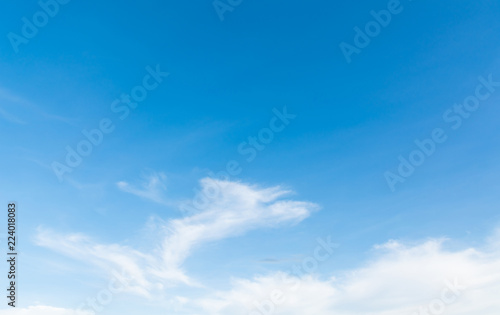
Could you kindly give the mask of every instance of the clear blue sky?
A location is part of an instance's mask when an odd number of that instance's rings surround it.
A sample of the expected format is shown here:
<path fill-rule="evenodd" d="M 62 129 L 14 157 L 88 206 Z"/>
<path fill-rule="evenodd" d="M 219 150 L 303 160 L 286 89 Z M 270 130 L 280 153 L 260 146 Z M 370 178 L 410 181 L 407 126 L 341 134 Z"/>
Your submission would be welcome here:
<path fill-rule="evenodd" d="M 249 314 L 253 309 L 233 301 L 249 292 L 245 280 L 268 288 L 274 275 L 289 271 L 313 253 L 318 239 L 330 237 L 338 246 L 331 258 L 318 264 L 301 296 L 311 295 L 324 284 L 334 292 L 323 300 L 341 299 L 336 305 L 319 305 L 315 314 L 356 314 L 361 311 L 352 300 L 376 298 L 359 296 L 345 288 L 357 280 L 344 275 L 372 268 L 391 260 L 375 250 L 382 244 L 399 255 L 420 253 L 419 247 L 447 237 L 434 255 L 458 257 L 472 264 L 484 265 L 465 254 L 467 247 L 488 253 L 499 222 L 498 206 L 500 141 L 498 134 L 500 87 L 483 85 L 485 80 L 500 81 L 500 4 L 494 1 L 402 1 L 389 23 L 347 62 L 340 43 L 355 45 L 356 27 L 362 29 L 375 18 L 369 12 L 387 10 L 389 1 L 243 1 L 224 13 L 222 21 L 211 1 L 71 1 L 60 6 L 34 36 L 13 48 L 11 36 L 23 36 L 23 16 L 32 22 L 34 14 L 42 10 L 37 1 L 6 2 L 0 14 L 0 113 L 1 204 L 18 201 L 21 287 L 18 306 L 36 314 L 72 314 L 89 297 L 96 296 L 112 278 L 111 270 L 129 267 L 137 272 L 133 287 L 115 296 L 102 314 L 231 314 Z M 103 120 L 112 122 L 112 129 L 82 162 L 60 178 L 53 172 L 54 162 L 65 164 L 68 146 L 75 150 L 84 137 L 81 130 L 97 129 Z M 429 139 L 438 127 L 446 137 L 404 181 L 391 186 L 387 181 L 387 171 L 398 177 L 399 155 L 408 160 L 417 140 Z M 189 213 L 182 210 L 203 187 L 208 188 L 212 174 L 226 169 L 231 160 L 237 162 L 238 174 L 216 184 L 221 190 L 208 206 Z M 156 67 L 167 73 L 135 108 L 113 102 L 142 84 L 144 77 Z M 446 111 L 476 95 L 479 85 L 484 98 L 456 129 Z M 415 303 L 384 303 L 385 311 L 411 312 L 432 298 L 419 297 Z M 250 138 L 265 134 L 273 123 L 284 129 L 272 132 L 272 140 L 252 147 Z M 311 306 L 288 308 L 288 302 L 275 309 L 274 314 L 304 314 Z M 329 283 L 331 277 L 340 278 L 345 287 Z M 294 117 L 284 122 L 282 110 Z M 123 120 L 124 107 L 131 112 Z"/>

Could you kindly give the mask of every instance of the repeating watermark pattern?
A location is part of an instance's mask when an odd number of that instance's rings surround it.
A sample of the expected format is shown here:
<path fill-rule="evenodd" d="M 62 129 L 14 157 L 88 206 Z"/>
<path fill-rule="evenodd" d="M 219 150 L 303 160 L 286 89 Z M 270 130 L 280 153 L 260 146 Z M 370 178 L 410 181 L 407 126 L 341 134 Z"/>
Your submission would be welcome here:
<path fill-rule="evenodd" d="M 41 10 L 39 10 L 30 18 L 24 17 L 20 20 L 23 22 L 20 33 L 8 32 L 7 37 L 15 53 L 18 53 L 20 45 L 25 45 L 38 34 L 40 29 L 44 27 L 49 23 L 50 19 L 54 18 L 60 11 L 61 5 L 67 4 L 72 0 L 40 0 L 38 4 Z"/>
<path fill-rule="evenodd" d="M 445 281 L 445 288 L 441 292 L 440 297 L 432 300 L 428 305 L 422 306 L 416 311 L 411 315 L 439 315 L 444 313 L 449 305 L 455 303 L 458 298 L 462 295 L 463 291 L 467 289 L 467 287 L 458 283 L 458 278 L 455 278 L 453 282 L 449 281 L 450 280 Z"/>
<path fill-rule="evenodd" d="M 390 0 L 387 4 L 387 8 L 379 11 L 372 10 L 370 13 L 374 20 L 367 22 L 363 28 L 357 26 L 353 28 L 355 33 L 352 44 L 348 43 L 344 41 L 339 44 L 339 47 L 348 63 L 352 63 L 352 55 L 355 54 L 359 55 L 363 49 L 369 46 L 373 38 L 379 36 L 384 28 L 388 27 L 394 17 L 404 11 L 404 7 L 399 0 Z"/>
<path fill-rule="evenodd" d="M 214 1 L 213 2 L 213 6 L 221 22 L 225 20 L 225 19 L 224 15 L 228 12 L 233 12 L 235 8 L 241 5 L 243 1 L 244 0 L 216 0 Z"/>
<path fill-rule="evenodd" d="M 285 105 L 281 111 L 274 107 L 272 111 L 274 115 L 269 121 L 268 126 L 260 129 L 255 136 L 249 136 L 246 141 L 241 142 L 237 148 L 237 152 L 242 156 L 246 157 L 245 161 L 249 163 L 255 160 L 259 152 L 263 151 L 275 138 L 276 134 L 282 132 L 291 122 L 297 115 L 289 113 Z M 195 189 L 195 197 L 187 203 L 183 203 L 180 208 L 184 215 L 190 215 L 201 212 L 209 205 L 210 201 L 218 197 L 222 189 L 216 180 L 210 180 L 211 186 L 202 190 Z M 243 170 L 242 164 L 235 160 L 229 160 L 226 164 L 225 169 L 215 173 L 209 170 L 208 175 L 212 178 L 227 181 L 241 174 Z"/>
<path fill-rule="evenodd" d="M 113 132 L 116 126 L 111 118 L 102 118 L 95 129 L 89 130 L 83 129 L 81 132 L 84 138 L 73 147 L 69 145 L 65 148 L 67 154 L 63 163 L 56 161 L 52 162 L 51 166 L 60 183 L 64 180 L 64 175 L 71 172 L 83 162 L 83 158 L 90 156 L 94 148 L 102 144 L 105 136 Z M 139 104 L 145 101 L 151 91 L 155 90 L 169 73 L 161 71 L 159 64 L 155 68 L 148 66 L 145 69 L 147 73 L 142 79 L 142 83 L 132 88 L 130 94 L 121 94 L 120 98 L 114 100 L 110 105 L 110 109 L 113 113 L 118 114 L 119 120 L 124 120 L 130 115 L 131 111 L 137 108 Z"/>
<path fill-rule="evenodd" d="M 415 139 L 414 143 L 417 148 L 411 152 L 405 157 L 401 155 L 398 156 L 399 164 L 396 172 L 386 171 L 384 174 L 385 179 L 391 191 L 394 192 L 398 183 L 403 183 L 415 172 L 416 168 L 424 164 L 427 158 L 434 154 L 438 145 L 447 141 L 448 135 L 444 128 L 434 128 L 429 137 L 422 140 Z M 500 82 L 494 81 L 491 73 L 486 79 L 482 76 L 478 77 L 479 84 L 475 88 L 474 94 L 467 96 L 460 104 L 455 104 L 444 112 L 442 116 L 444 122 L 451 125 L 451 130 L 458 130 L 463 124 L 464 120 L 470 118 L 472 114 L 479 109 L 481 102 L 485 102 L 495 92 L 497 87 L 500 87 Z"/>
<path fill-rule="evenodd" d="M 291 271 L 287 272 L 285 276 L 282 277 L 281 281 L 285 286 L 285 290 L 277 288 L 271 291 L 268 299 L 258 300 L 253 303 L 255 308 L 247 315 L 270 315 L 275 313 L 276 309 L 286 301 L 286 292 L 295 291 L 300 288 L 302 280 L 305 275 L 312 274 L 316 271 L 320 263 L 324 262 L 333 256 L 334 250 L 338 245 L 332 242 L 330 235 L 326 239 L 320 238 L 316 239 L 318 244 L 314 250 L 313 255 L 307 257 L 303 259 L 301 264 L 292 266 Z"/>

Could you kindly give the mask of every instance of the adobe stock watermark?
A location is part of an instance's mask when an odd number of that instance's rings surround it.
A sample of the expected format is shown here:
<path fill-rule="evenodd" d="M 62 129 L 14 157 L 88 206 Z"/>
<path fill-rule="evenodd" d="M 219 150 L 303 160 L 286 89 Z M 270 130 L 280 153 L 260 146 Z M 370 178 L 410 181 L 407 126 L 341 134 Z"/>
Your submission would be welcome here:
<path fill-rule="evenodd" d="M 101 145 L 105 137 L 114 131 L 116 126 L 111 118 L 102 118 L 94 129 L 89 130 L 83 129 L 81 132 L 83 139 L 74 146 L 67 145 L 65 148 L 66 152 L 66 156 L 64 162 L 53 161 L 51 167 L 59 182 L 63 182 L 65 174 L 70 173 L 77 167 L 82 164 L 84 157 L 90 156 L 96 146 Z M 169 74 L 160 70 L 160 66 L 156 64 L 156 67 L 147 66 L 145 69 L 147 73 L 142 79 L 141 84 L 137 85 L 131 89 L 130 94 L 123 94 L 112 102 L 109 109 L 114 113 L 119 115 L 118 119 L 123 121 L 130 115 L 131 111 L 136 109 L 141 103 L 145 101 L 151 91 L 155 90 Z"/>
<path fill-rule="evenodd" d="M 241 5 L 243 1 L 244 0 L 214 0 L 212 4 L 221 22 L 224 21 L 226 12 L 233 12 L 235 8 Z"/>
<path fill-rule="evenodd" d="M 71 0 L 40 0 L 38 4 L 40 8 L 31 18 L 24 17 L 20 20 L 23 22 L 20 33 L 8 32 L 7 37 L 15 53 L 18 53 L 20 45 L 25 45 L 38 34 L 39 30 L 47 25 L 51 19 L 55 17 L 59 12 L 62 5 L 68 4 Z"/>
<path fill-rule="evenodd" d="M 434 128 L 431 133 L 430 136 L 422 140 L 416 138 L 414 142 L 416 149 L 412 151 L 405 157 L 401 155 L 398 156 L 399 164 L 395 172 L 391 171 L 386 171 L 384 175 L 386 182 L 392 192 L 396 191 L 396 185 L 405 182 L 415 171 L 419 167 L 432 155 L 436 152 L 437 147 L 447 141 L 448 135 L 444 128 Z M 472 114 L 480 108 L 481 102 L 487 101 L 500 85 L 500 81 L 493 81 L 492 73 L 486 78 L 480 75 L 478 78 L 479 83 L 476 87 L 473 94 L 466 97 L 461 103 L 455 104 L 444 112 L 442 116 L 444 123 L 450 124 L 451 130 L 458 130 L 463 124 L 464 120 L 470 118 Z"/>
<path fill-rule="evenodd" d="M 282 283 L 285 285 L 285 289 L 274 289 L 269 294 L 269 298 L 253 302 L 255 308 L 247 315 L 270 315 L 275 313 L 277 308 L 285 302 L 287 293 L 298 290 L 300 287 L 302 282 L 302 278 L 306 275 L 314 273 L 317 269 L 320 263 L 324 262 L 333 256 L 334 250 L 339 246 L 331 241 L 331 236 L 328 236 L 325 240 L 321 238 L 316 239 L 318 244 L 314 250 L 313 255 L 307 257 L 303 259 L 300 265 L 294 265 L 289 273 L 281 279 Z"/>
<path fill-rule="evenodd" d="M 374 10 L 370 11 L 370 14 L 374 20 L 367 22 L 363 28 L 357 27 L 359 26 L 354 27 L 354 33 L 353 43 L 351 44 L 344 41 L 338 44 L 348 64 L 352 62 L 352 55 L 355 54 L 359 55 L 365 47 L 366 48 L 371 43 L 372 39 L 380 35 L 383 29 L 389 26 L 394 16 L 395 16 L 403 12 L 404 8 L 400 1 L 401 0 L 390 0 L 387 4 L 387 9 L 380 10 L 378 12 Z"/>
<path fill-rule="evenodd" d="M 444 313 L 449 305 L 455 303 L 458 298 L 462 295 L 463 291 L 467 289 L 467 287 L 458 283 L 458 278 L 455 278 L 453 282 L 449 281 L 450 280 L 445 281 L 445 288 L 441 292 L 440 297 L 432 300 L 428 305 L 421 306 L 418 311 L 413 312 L 412 315 L 440 315 Z"/>
<path fill-rule="evenodd" d="M 273 108 L 273 115 L 269 121 L 267 127 L 261 128 L 255 136 L 250 136 L 238 145 L 237 150 L 240 156 L 246 157 L 245 161 L 249 163 L 253 162 L 257 157 L 259 153 L 263 151 L 275 138 L 276 134 L 280 133 L 295 119 L 297 115 L 289 113 L 287 107 L 285 106 L 280 110 Z M 211 201 L 216 199 L 220 194 L 222 189 L 216 180 L 210 180 L 211 186 L 203 190 L 195 189 L 195 197 L 187 203 L 182 204 L 180 208 L 185 215 L 189 215 L 200 212 L 207 208 Z M 241 174 L 243 170 L 242 163 L 236 160 L 228 160 L 225 169 L 215 173 L 211 171 L 208 173 L 211 178 L 226 181 Z"/>
<path fill-rule="evenodd" d="M 99 291 L 95 296 L 86 298 L 86 301 L 79 305 L 76 311 L 77 314 L 88 315 L 94 315 L 98 313 L 103 311 L 113 300 L 115 295 L 123 292 L 130 287 L 130 281 L 133 280 L 129 275 L 126 275 L 124 269 L 121 275 L 118 271 L 114 270 L 112 272 L 113 277 L 109 281 L 107 287 Z"/>

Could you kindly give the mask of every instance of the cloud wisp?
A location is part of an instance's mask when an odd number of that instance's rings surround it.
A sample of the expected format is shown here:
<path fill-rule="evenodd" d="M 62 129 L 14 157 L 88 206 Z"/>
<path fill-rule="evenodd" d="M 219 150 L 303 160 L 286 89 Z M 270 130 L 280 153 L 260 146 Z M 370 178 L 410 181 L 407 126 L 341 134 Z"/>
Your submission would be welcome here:
<path fill-rule="evenodd" d="M 165 174 L 161 173 L 153 173 L 145 178 L 145 179 L 140 185 L 140 187 L 135 187 L 129 183 L 124 181 L 117 182 L 117 187 L 124 192 L 132 194 L 147 200 L 151 200 L 152 201 L 160 204 L 168 206 L 172 204 L 165 198 L 166 186 L 165 182 L 166 178 Z"/>
<path fill-rule="evenodd" d="M 101 244 L 82 234 L 58 235 L 46 229 L 39 229 L 36 238 L 37 244 L 76 259 L 89 262 L 110 272 L 118 270 L 122 271 L 132 279 L 129 291 L 146 296 L 158 289 L 179 284 L 199 286 L 198 282 L 190 278 L 182 268 L 184 262 L 196 248 L 205 243 L 241 235 L 251 230 L 274 227 L 286 224 L 295 224 L 307 218 L 318 207 L 315 203 L 280 199 L 290 192 L 279 187 L 261 188 L 238 182 L 215 180 L 207 178 L 200 180 L 201 190 L 209 190 L 212 184 L 219 187 L 217 198 L 212 198 L 205 211 L 183 218 L 164 221 L 161 226 L 162 236 L 156 250 L 151 253 L 144 253 L 129 247 L 116 244 Z M 149 182 L 149 186 L 153 192 L 158 186 L 159 176 Z M 150 197 L 153 195 L 134 190 L 140 197 Z"/>
<path fill-rule="evenodd" d="M 27 124 L 27 122 L 6 110 L 3 106 L 8 105 L 16 109 L 20 112 L 19 109 L 22 109 L 22 113 L 30 112 L 48 120 L 52 120 L 59 121 L 72 126 L 76 126 L 74 122 L 67 118 L 45 112 L 40 106 L 36 105 L 20 96 L 14 94 L 6 89 L 0 87 L 0 108 L 0 117 L 11 122 L 22 125 Z"/>

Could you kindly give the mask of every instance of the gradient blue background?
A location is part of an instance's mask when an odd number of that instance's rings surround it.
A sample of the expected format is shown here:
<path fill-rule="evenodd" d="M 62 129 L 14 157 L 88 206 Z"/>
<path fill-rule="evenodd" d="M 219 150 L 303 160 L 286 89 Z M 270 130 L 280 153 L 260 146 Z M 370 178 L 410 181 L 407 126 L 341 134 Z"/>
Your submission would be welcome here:
<path fill-rule="evenodd" d="M 36 1 L 6 1 L 0 13 L 0 109 L 9 115 L 0 115 L 0 204 L 15 200 L 19 203 L 20 250 L 25 254 L 22 266 L 23 301 L 62 302 L 55 296 L 75 279 L 88 284 L 93 280 L 69 267 L 76 263 L 32 244 L 36 227 L 47 226 L 62 233 L 85 232 L 104 242 L 118 242 L 148 249 L 148 239 L 140 232 L 152 214 L 166 219 L 183 216 L 177 209 L 166 207 L 126 194 L 115 187 L 118 181 L 137 182 L 142 173 L 165 172 L 168 195 L 178 199 L 191 198 L 200 178 L 212 171 L 223 170 L 228 160 L 239 160 L 244 171 L 236 180 L 268 186 L 281 184 L 297 192 L 294 198 L 318 203 L 323 209 L 295 227 L 251 232 L 244 237 L 224 240 L 196 252 L 186 265 L 194 275 L 209 283 L 228 285 L 221 280 L 231 275 L 245 277 L 271 268 L 288 268 L 288 258 L 298 253 L 307 255 L 318 236 L 331 235 L 340 245 L 335 257 L 319 268 L 324 273 L 356 266 L 373 244 L 396 238 L 411 240 L 445 236 L 470 245 L 482 240 L 498 224 L 500 139 L 498 125 L 500 92 L 495 93 L 455 132 L 441 120 L 444 111 L 474 92 L 479 75 L 500 79 L 499 3 L 495 1 L 402 1 L 404 10 L 348 65 L 338 46 L 343 40 L 352 44 L 355 26 L 363 27 L 371 18 L 369 11 L 386 8 L 387 1 L 245 1 L 220 21 L 210 1 L 71 1 L 16 54 L 7 39 L 7 32 L 20 33 L 22 16 L 31 17 L 39 8 Z M 64 160 L 66 145 L 74 146 L 82 139 L 81 130 L 95 128 L 105 116 L 116 120 L 116 130 L 61 184 L 50 168 L 51 162 Z M 412 141 L 429 137 L 433 128 L 446 128 L 449 139 L 393 193 L 388 187 L 383 175 L 386 170 L 396 170 L 399 154 L 406 156 L 416 147 Z M 158 64 L 171 75 L 124 121 L 118 121 L 109 108 L 112 101 L 141 82 L 146 66 Z M 238 145 L 267 125 L 274 109 L 284 107 L 297 116 L 250 164 L 237 151 Z M 96 290 L 91 285 L 75 287 L 73 294 L 61 303 L 70 308 Z M 253 263 L 265 259 L 283 259 L 275 265 Z"/>

